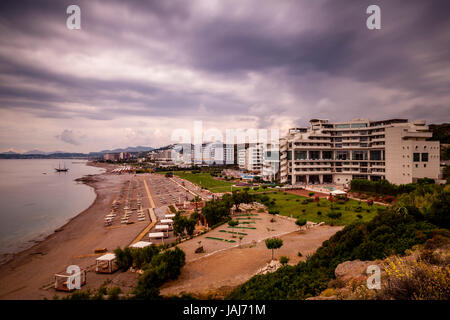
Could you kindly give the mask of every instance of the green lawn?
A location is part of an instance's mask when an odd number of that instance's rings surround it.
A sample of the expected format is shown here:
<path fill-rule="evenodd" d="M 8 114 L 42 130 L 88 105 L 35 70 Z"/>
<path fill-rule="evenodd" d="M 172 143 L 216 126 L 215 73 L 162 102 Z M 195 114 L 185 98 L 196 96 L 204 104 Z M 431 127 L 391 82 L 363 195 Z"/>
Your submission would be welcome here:
<path fill-rule="evenodd" d="M 275 198 L 275 204 L 272 208 L 278 210 L 281 215 L 297 218 L 299 217 L 304 218 L 308 221 L 319 222 L 324 222 L 329 225 L 332 221 L 336 225 L 347 225 L 357 221 L 367 222 L 375 216 L 378 208 L 384 208 L 384 206 L 378 205 L 368 206 L 366 202 L 359 202 L 355 200 L 349 200 L 344 204 L 340 204 L 333 202 L 334 212 L 341 212 L 342 216 L 338 219 L 333 220 L 326 215 L 332 211 L 330 202 L 326 199 L 321 199 L 318 206 L 316 202 L 311 202 L 307 204 L 301 204 L 306 197 L 287 193 L 286 195 L 282 192 L 274 188 L 270 188 L 264 189 L 260 187 L 257 191 L 250 188 L 249 193 L 265 193 L 271 200 Z M 229 192 L 234 182 L 216 180 L 208 173 L 201 173 L 193 174 L 189 172 L 174 171 L 174 174 L 183 179 L 204 187 L 213 192 Z M 243 187 L 232 187 L 233 190 L 245 189 Z M 356 211 L 358 206 L 361 206 L 361 212 Z M 361 215 L 361 219 L 356 216 Z M 320 210 L 321 215 L 317 214 Z M 163 174 L 166 172 L 157 172 Z"/>
<path fill-rule="evenodd" d="M 320 199 L 318 207 L 317 202 L 311 202 L 307 204 L 302 204 L 302 202 L 306 197 L 287 193 L 285 196 L 283 192 L 271 193 L 267 193 L 271 200 L 275 198 L 275 204 L 272 208 L 280 211 L 280 215 L 304 218 L 308 221 L 312 221 L 317 223 L 323 221 L 327 224 L 331 223 L 332 219 L 327 216 L 327 213 L 331 212 L 331 203 L 326 199 Z M 364 202 L 359 203 L 357 200 L 349 200 L 344 204 L 337 204 L 336 202 L 332 202 L 335 212 L 341 212 L 342 216 L 332 222 L 336 225 L 347 225 L 357 221 L 361 221 L 366 222 L 372 219 L 376 214 L 378 208 L 384 208 L 384 206 L 378 205 L 369 206 Z M 361 212 L 355 212 L 360 205 L 362 209 Z M 356 216 L 359 214 L 363 217 L 361 219 Z M 322 214 L 318 215 L 319 210 Z"/>
<path fill-rule="evenodd" d="M 176 171 L 173 173 L 182 179 L 185 179 L 189 181 L 205 188 L 213 192 L 227 192 L 231 191 L 231 186 L 235 183 L 227 181 L 216 180 L 208 173 L 201 173 L 193 174 L 189 172 Z M 237 191 L 237 187 L 232 189 Z"/>

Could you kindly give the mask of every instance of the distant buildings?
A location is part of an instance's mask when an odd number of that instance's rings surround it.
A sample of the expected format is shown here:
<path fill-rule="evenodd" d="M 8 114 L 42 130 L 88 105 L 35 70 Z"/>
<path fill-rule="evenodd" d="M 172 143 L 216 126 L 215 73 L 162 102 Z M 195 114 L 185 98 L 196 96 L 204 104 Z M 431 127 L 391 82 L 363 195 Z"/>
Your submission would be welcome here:
<path fill-rule="evenodd" d="M 107 161 L 117 161 L 121 160 L 122 161 L 131 159 L 132 157 L 131 153 L 127 152 L 122 152 L 118 153 L 107 153 L 103 155 L 103 159 Z"/>
<path fill-rule="evenodd" d="M 106 155 L 105 153 L 103 157 L 105 161 L 118 161 L 120 156 L 120 154 L 118 153 L 107 153 Z"/>
<path fill-rule="evenodd" d="M 351 121 L 331 123 L 326 120 L 312 119 L 308 128 L 296 128 L 290 129 L 288 135 L 280 139 L 280 178 L 281 182 L 294 185 L 301 184 L 347 184 L 353 179 L 366 179 L 374 181 L 385 179 L 392 183 L 399 184 L 411 183 L 421 178 L 439 179 L 439 141 L 427 141 L 432 135 L 424 121 L 415 121 L 411 123 L 404 119 L 394 119 L 378 121 L 370 121 L 366 119 L 356 119 Z"/>

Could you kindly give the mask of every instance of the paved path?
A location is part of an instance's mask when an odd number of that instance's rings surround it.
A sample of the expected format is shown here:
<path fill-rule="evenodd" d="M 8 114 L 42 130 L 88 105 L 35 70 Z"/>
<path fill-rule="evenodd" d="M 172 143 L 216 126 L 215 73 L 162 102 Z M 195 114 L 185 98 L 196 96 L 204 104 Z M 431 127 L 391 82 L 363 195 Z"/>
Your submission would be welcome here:
<path fill-rule="evenodd" d="M 144 184 L 147 195 L 151 206 L 148 210 L 150 221 L 149 225 L 133 240 L 131 244 L 133 244 L 137 242 L 142 240 L 149 232 L 155 225 L 157 221 L 157 219 L 154 211 L 155 205 L 150 193 L 148 186 L 144 178 Z"/>

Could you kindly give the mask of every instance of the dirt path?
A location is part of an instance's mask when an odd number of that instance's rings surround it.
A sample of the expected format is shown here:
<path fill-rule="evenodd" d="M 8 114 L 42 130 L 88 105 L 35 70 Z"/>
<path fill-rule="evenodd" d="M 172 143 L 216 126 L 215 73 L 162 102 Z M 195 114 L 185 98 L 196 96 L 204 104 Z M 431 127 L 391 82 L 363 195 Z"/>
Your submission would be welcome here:
<path fill-rule="evenodd" d="M 220 250 L 213 254 L 205 256 L 199 259 L 194 259 L 189 254 L 187 264 L 183 267 L 181 275 L 177 280 L 167 283 L 161 288 L 161 294 L 166 295 L 178 295 L 184 293 L 190 293 L 200 298 L 222 298 L 232 291 L 231 290 L 249 279 L 262 267 L 271 260 L 271 253 L 265 246 L 264 240 L 252 245 L 246 245 L 241 248 L 237 247 L 233 247 L 224 250 Z M 282 247 L 274 253 L 276 258 L 283 255 L 290 258 L 290 264 L 296 264 L 301 260 L 305 260 L 307 255 L 313 253 L 324 241 L 328 239 L 338 231 L 342 229 L 342 227 L 321 226 L 304 231 L 293 231 L 281 237 L 284 243 Z M 299 250 L 304 257 L 298 257 Z"/>

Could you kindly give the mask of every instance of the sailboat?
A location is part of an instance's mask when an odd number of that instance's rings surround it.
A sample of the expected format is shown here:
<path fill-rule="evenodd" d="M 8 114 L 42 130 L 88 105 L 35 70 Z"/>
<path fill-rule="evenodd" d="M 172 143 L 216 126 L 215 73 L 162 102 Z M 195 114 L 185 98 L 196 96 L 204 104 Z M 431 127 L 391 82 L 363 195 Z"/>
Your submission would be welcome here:
<path fill-rule="evenodd" d="M 54 169 L 58 172 L 67 172 L 69 169 L 65 167 L 65 163 L 64 166 L 64 168 L 62 168 L 61 169 L 60 164 L 59 162 L 59 167 Z"/>

